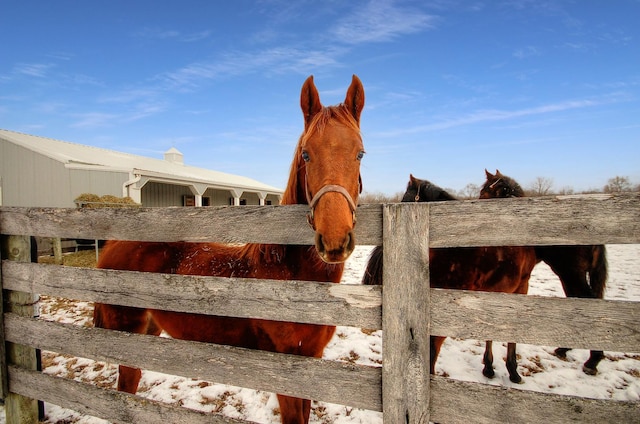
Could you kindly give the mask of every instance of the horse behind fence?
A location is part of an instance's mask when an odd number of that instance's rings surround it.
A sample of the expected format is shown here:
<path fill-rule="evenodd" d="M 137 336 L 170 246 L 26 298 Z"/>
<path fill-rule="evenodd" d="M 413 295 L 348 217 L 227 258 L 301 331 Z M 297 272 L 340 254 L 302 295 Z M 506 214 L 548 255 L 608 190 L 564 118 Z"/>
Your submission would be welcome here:
<path fill-rule="evenodd" d="M 357 199 L 361 189 L 360 164 L 364 151 L 359 129 L 360 115 L 364 105 L 364 91 L 360 80 L 354 75 L 343 105 L 323 107 L 311 76 L 303 84 L 300 101 L 304 119 L 304 131 L 296 147 L 288 183 L 281 204 L 308 204 L 310 209 L 308 219 L 315 232 L 315 246 L 251 244 L 237 246 L 206 243 L 159 243 L 124 241 L 107 242 L 99 263 L 100 268 L 195 275 L 318 281 L 338 283 L 341 279 L 343 264 L 355 247 L 354 225 Z M 152 309 L 142 309 L 116 305 L 96 304 L 94 318 L 95 326 L 158 336 L 162 330 L 176 338 L 320 358 L 324 348 L 334 334 L 335 327 L 318 325 L 219 316 L 190 314 Z M 282 423 L 307 423 L 309 419 L 310 400 L 278 394 Z M 141 370 L 121 365 L 119 369 L 118 390 L 135 393 L 141 377 Z"/>

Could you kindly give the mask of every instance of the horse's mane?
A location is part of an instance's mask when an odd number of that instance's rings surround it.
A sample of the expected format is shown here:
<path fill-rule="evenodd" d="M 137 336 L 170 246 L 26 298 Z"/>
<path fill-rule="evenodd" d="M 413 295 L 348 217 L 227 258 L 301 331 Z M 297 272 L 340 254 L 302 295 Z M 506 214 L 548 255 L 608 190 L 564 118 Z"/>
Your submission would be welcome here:
<path fill-rule="evenodd" d="M 427 180 L 415 178 L 411 173 L 410 179 L 401 202 L 429 202 L 458 200 L 458 199 L 437 185 Z M 371 253 L 362 280 L 362 285 L 382 285 L 383 258 L 383 246 L 376 246 Z"/>
<path fill-rule="evenodd" d="M 335 119 L 340 123 L 349 127 L 359 133 L 360 129 L 358 123 L 354 118 L 347 106 L 343 104 L 338 105 L 323 107 L 312 119 L 308 126 L 299 138 L 295 151 L 287 186 L 283 194 L 281 204 L 285 205 L 298 204 L 307 204 L 304 181 L 305 163 L 302 159 L 302 147 L 308 138 L 312 136 L 317 132 L 322 130 L 331 119 Z"/>
<path fill-rule="evenodd" d="M 402 199 L 402 202 L 428 202 L 439 201 L 458 200 L 458 199 L 439 186 L 427 180 L 415 178 L 413 175 L 410 175 L 410 179 Z"/>

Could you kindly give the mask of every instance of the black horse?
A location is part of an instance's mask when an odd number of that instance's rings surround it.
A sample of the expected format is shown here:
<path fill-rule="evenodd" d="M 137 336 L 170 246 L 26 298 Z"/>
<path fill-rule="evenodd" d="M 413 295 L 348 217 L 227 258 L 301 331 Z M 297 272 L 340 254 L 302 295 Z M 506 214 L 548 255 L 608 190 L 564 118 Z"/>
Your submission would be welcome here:
<path fill-rule="evenodd" d="M 560 245 L 558 246 L 537 246 L 535 250 L 538 261 L 544 261 L 560 279 L 562 286 L 567 297 L 603 299 L 607 278 L 607 270 L 606 249 L 604 245 Z M 485 170 L 487 179 L 481 189 L 480 199 L 497 198 L 524 197 L 525 193 L 517 182 L 511 178 L 502 174 L 497 169 L 494 175 Z M 604 357 L 603 351 L 597 350 L 591 350 L 589 359 L 583 364 L 583 370 L 586 374 L 593 375 L 597 374 L 597 366 Z M 564 359 L 569 348 L 556 348 L 555 354 Z"/>
<path fill-rule="evenodd" d="M 532 270 L 536 263 L 534 248 L 526 247 L 509 246 L 504 247 L 440 248 L 430 249 L 430 287 L 526 294 L 528 289 L 528 281 Z M 423 202 L 456 200 L 456 198 L 441 188 L 425 180 L 418 179 L 410 175 L 410 180 L 402 202 Z M 363 284 L 382 284 L 383 251 L 381 246 L 377 246 L 372 252 L 363 279 Z M 516 343 L 508 343 L 506 363 L 511 381 L 518 383 L 522 380 L 517 372 Z M 492 348 L 492 341 L 486 341 L 483 375 L 490 378 L 494 376 Z M 431 335 L 431 345 L 430 372 L 434 373 L 436 360 L 445 337 Z"/>

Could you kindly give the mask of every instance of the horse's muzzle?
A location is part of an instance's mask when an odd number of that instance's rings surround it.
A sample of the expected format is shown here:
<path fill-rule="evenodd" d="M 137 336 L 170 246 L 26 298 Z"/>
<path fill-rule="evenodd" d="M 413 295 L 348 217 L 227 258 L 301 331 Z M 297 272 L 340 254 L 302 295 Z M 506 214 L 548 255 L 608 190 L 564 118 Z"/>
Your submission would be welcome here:
<path fill-rule="evenodd" d="M 331 245 L 323 238 L 322 234 L 316 232 L 315 241 L 317 251 L 321 259 L 327 263 L 343 263 L 349 258 L 355 247 L 355 239 L 353 231 L 349 231 L 341 243 Z"/>

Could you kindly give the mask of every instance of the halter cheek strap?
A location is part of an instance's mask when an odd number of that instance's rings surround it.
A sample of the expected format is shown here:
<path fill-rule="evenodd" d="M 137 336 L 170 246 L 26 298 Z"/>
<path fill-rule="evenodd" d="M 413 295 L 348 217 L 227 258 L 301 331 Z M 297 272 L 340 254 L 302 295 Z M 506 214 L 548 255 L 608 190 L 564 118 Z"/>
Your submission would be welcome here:
<path fill-rule="evenodd" d="M 488 187 L 492 189 L 493 189 L 497 183 L 498 184 L 502 179 L 503 178 L 499 178 Z"/>

